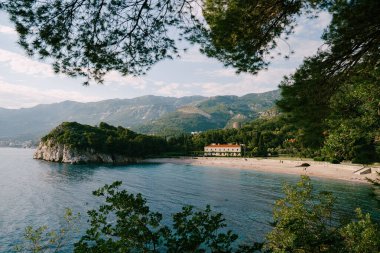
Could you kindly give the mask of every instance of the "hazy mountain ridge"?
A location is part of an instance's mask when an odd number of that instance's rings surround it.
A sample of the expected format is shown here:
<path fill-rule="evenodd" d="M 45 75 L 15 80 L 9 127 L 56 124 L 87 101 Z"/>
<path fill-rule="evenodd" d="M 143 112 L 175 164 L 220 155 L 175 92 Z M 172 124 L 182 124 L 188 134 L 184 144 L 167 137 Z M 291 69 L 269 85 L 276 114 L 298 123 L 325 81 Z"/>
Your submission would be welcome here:
<path fill-rule="evenodd" d="M 204 131 L 209 129 L 222 128 L 231 126 L 233 122 L 246 122 L 254 119 L 260 116 L 260 114 L 270 109 L 275 105 L 275 101 L 279 98 L 280 94 L 279 90 L 255 94 L 248 94 L 242 97 L 234 96 L 221 96 L 211 97 L 206 100 L 199 102 L 196 106 L 180 108 L 176 111 L 167 114 L 157 120 L 153 120 L 149 123 L 136 128 L 135 130 L 142 133 L 168 135 L 183 132 Z"/>
<path fill-rule="evenodd" d="M 75 121 L 82 124 L 95 125 L 102 121 L 106 122 L 113 125 L 127 127 L 140 131 L 149 128 L 149 131 L 141 131 L 149 133 L 154 132 L 154 126 L 159 122 L 170 127 L 171 122 L 183 122 L 175 127 L 179 130 L 186 131 L 194 129 L 203 130 L 224 127 L 230 119 L 238 114 L 241 114 L 250 119 L 256 117 L 259 112 L 264 110 L 273 106 L 275 98 L 278 98 L 279 90 L 269 92 L 260 94 L 249 94 L 241 97 L 233 96 L 219 96 L 210 98 L 199 96 L 191 96 L 178 98 L 172 97 L 150 96 L 144 96 L 131 99 L 115 99 L 86 103 L 67 101 L 51 104 L 42 104 L 31 108 L 13 109 L 8 109 L 0 108 L 0 139 L 32 139 L 36 140 L 64 121 Z M 149 126 L 153 126 L 152 130 Z"/>
<path fill-rule="evenodd" d="M 159 117 L 169 112 L 175 111 L 178 107 L 207 99 L 206 97 L 196 96 L 179 98 L 151 96 L 145 96 L 132 99 L 113 99 L 96 102 L 84 103 L 70 101 L 66 101 L 59 103 L 38 105 L 32 108 L 14 109 L 6 109 L 2 108 L 0 111 L 0 139 L 10 138 L 17 139 L 37 139 L 46 134 L 52 129 L 64 121 L 76 121 L 83 124 L 95 125 L 102 121 L 115 125 L 121 125 L 127 127 L 143 124 Z"/>

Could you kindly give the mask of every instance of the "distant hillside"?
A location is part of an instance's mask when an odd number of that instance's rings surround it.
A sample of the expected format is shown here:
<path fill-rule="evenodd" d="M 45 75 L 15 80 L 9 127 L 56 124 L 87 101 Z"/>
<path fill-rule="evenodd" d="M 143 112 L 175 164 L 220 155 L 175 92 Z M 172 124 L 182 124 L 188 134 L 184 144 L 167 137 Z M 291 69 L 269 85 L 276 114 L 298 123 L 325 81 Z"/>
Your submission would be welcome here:
<path fill-rule="evenodd" d="M 280 94 L 278 90 L 268 92 L 259 94 L 248 94 L 242 97 L 234 96 L 216 96 L 200 102 L 196 105 L 183 107 L 178 109 L 174 112 L 169 113 L 158 119 L 154 120 L 134 129 L 139 132 L 152 134 L 167 135 L 183 132 L 204 131 L 210 129 L 230 127 L 235 122 L 246 122 L 259 117 L 261 113 L 263 113 L 273 108 Z"/>
<path fill-rule="evenodd" d="M 31 108 L 19 109 L 6 109 L 0 108 L 0 139 L 37 140 L 62 122 L 67 121 L 75 121 L 82 124 L 95 125 L 104 122 L 129 128 L 139 132 L 148 133 L 156 133 L 186 131 L 201 131 L 216 128 L 223 128 L 232 121 L 238 120 L 243 121 L 252 119 L 273 106 L 279 95 L 279 90 L 258 94 L 249 94 L 241 97 L 233 96 L 219 96 L 210 98 L 199 96 L 193 96 L 177 98 L 172 97 L 146 96 L 130 99 L 116 99 L 87 103 L 83 103 L 68 101 L 53 104 L 39 105 Z"/>
<path fill-rule="evenodd" d="M 6 109 L 0 108 L 0 140 L 10 138 L 24 140 L 33 139 L 37 140 L 59 124 L 65 121 L 75 121 L 82 124 L 96 125 L 102 121 L 114 125 L 118 125 L 129 128 L 149 122 L 162 116 L 169 112 L 173 112 L 178 108 L 186 105 L 203 101 L 208 98 L 198 96 L 184 97 L 180 98 L 151 96 L 145 96 L 132 99 L 118 99 L 106 100 L 98 102 L 83 103 L 68 101 L 53 104 L 39 105 L 31 108 L 19 109 Z"/>

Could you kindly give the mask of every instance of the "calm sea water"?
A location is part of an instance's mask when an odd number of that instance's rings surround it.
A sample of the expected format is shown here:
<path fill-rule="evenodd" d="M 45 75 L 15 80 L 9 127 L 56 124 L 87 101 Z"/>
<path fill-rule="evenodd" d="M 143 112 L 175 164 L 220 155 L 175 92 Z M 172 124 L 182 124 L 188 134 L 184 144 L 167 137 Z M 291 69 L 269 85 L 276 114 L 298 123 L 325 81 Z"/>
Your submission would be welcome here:
<path fill-rule="evenodd" d="M 107 183 L 119 180 L 123 180 L 123 187 L 134 193 L 140 192 L 147 199 L 152 211 L 162 212 L 168 221 L 172 212 L 180 211 L 181 206 L 189 204 L 199 208 L 203 208 L 209 203 L 215 211 L 223 213 L 229 228 L 240 235 L 242 240 L 247 241 L 254 239 L 259 240 L 263 238 L 263 234 L 269 230 L 274 201 L 282 196 L 281 187 L 284 182 L 297 182 L 298 176 L 283 175 L 225 168 L 216 168 L 185 165 L 163 164 L 152 164 L 121 166 L 91 166 L 85 165 L 77 166 L 44 162 L 32 159 L 33 150 L 21 149 L 0 148 L 0 252 L 12 252 L 14 245 L 19 244 L 26 226 L 30 225 L 35 226 L 47 225 L 51 228 L 58 228 L 63 216 L 64 209 L 68 207 L 83 214 L 81 229 L 86 230 L 86 210 L 99 204 L 91 192 Z M 332 191 L 338 199 L 336 207 L 341 214 L 351 215 L 356 207 L 361 207 L 364 211 L 372 213 L 375 219 L 379 219 L 380 212 L 378 203 L 370 197 L 371 189 L 369 185 L 338 181 L 314 179 L 315 189 Z M 64 250 L 70 252 L 70 245 Z"/>

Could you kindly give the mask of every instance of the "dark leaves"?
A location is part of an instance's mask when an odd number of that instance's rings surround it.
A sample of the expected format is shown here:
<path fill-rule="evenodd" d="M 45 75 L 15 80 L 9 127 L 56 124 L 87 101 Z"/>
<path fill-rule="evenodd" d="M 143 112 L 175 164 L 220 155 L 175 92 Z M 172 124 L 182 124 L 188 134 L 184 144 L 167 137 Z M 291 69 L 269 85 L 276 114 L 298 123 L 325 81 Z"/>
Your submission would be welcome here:
<path fill-rule="evenodd" d="M 75 252 L 159 252 L 163 250 L 166 252 L 232 252 L 232 244 L 238 237 L 230 231 L 222 234 L 219 230 L 226 226 L 221 214 L 213 214 L 209 206 L 203 211 L 194 212 L 193 207 L 187 206 L 182 209 L 182 211 L 173 215 L 173 223 L 172 228 L 161 224 L 162 218 L 162 214 L 155 212 L 151 212 L 144 199 L 141 194 L 131 194 L 124 190 L 119 190 L 122 182 L 118 181 L 92 192 L 95 196 L 104 198 L 105 203 L 99 206 L 98 210 L 92 210 L 88 211 L 90 227 L 82 238 L 75 245 Z"/>
<path fill-rule="evenodd" d="M 36 54 L 43 59 L 54 59 L 54 71 L 58 73 L 64 73 L 70 76 L 83 76 L 87 78 L 85 85 L 93 81 L 102 83 L 105 73 L 111 70 L 116 70 L 125 75 L 140 75 L 145 73 L 152 65 L 161 60 L 178 55 L 174 40 L 167 32 L 181 20 L 180 12 L 183 5 L 187 8 L 187 1 L 167 1 L 163 3 L 159 1 L 121 1 L 109 0 L 99 1 L 79 0 L 29 1 L 17 0 L 6 2 L 5 9 L 10 15 L 12 20 L 16 25 L 16 29 L 20 35 L 19 43 L 30 55 Z"/>

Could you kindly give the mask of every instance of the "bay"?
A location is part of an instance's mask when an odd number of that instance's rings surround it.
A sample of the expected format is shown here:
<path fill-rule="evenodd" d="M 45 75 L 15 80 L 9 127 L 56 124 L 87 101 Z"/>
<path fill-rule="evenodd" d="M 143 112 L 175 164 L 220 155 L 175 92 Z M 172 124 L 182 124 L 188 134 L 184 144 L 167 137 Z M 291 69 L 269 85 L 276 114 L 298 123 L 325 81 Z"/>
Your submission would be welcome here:
<path fill-rule="evenodd" d="M 192 205 L 201 210 L 209 203 L 214 211 L 223 213 L 228 227 L 238 234 L 242 241 L 262 240 L 265 233 L 269 231 L 272 218 L 272 210 L 275 200 L 283 196 L 281 189 L 284 182 L 294 183 L 299 180 L 299 176 L 258 172 L 249 170 L 240 169 L 220 168 L 170 164 L 142 164 L 123 166 L 85 165 L 74 165 L 51 163 L 32 159 L 34 150 L 24 149 L 0 148 L 0 252 L 12 252 L 14 246 L 20 243 L 25 227 L 29 225 L 36 226 L 47 225 L 52 229 L 57 229 L 63 221 L 64 208 L 70 208 L 75 212 L 83 213 L 80 227 L 82 232 L 87 228 L 86 218 L 86 210 L 98 206 L 99 200 L 92 196 L 92 191 L 104 185 L 119 180 L 123 181 L 122 188 L 134 193 L 142 193 L 147 200 L 151 210 L 161 212 L 164 216 L 164 222 L 169 223 L 171 213 L 180 211 L 183 205 Z M 313 183 L 316 190 L 332 191 L 337 198 L 336 213 L 352 217 L 355 208 L 360 207 L 365 212 L 371 213 L 374 219 L 380 220 L 380 211 L 378 202 L 371 197 L 371 186 L 366 184 L 314 178 Z M 74 238 L 63 251 L 70 252 L 72 248 L 72 243 L 79 238 Z"/>

